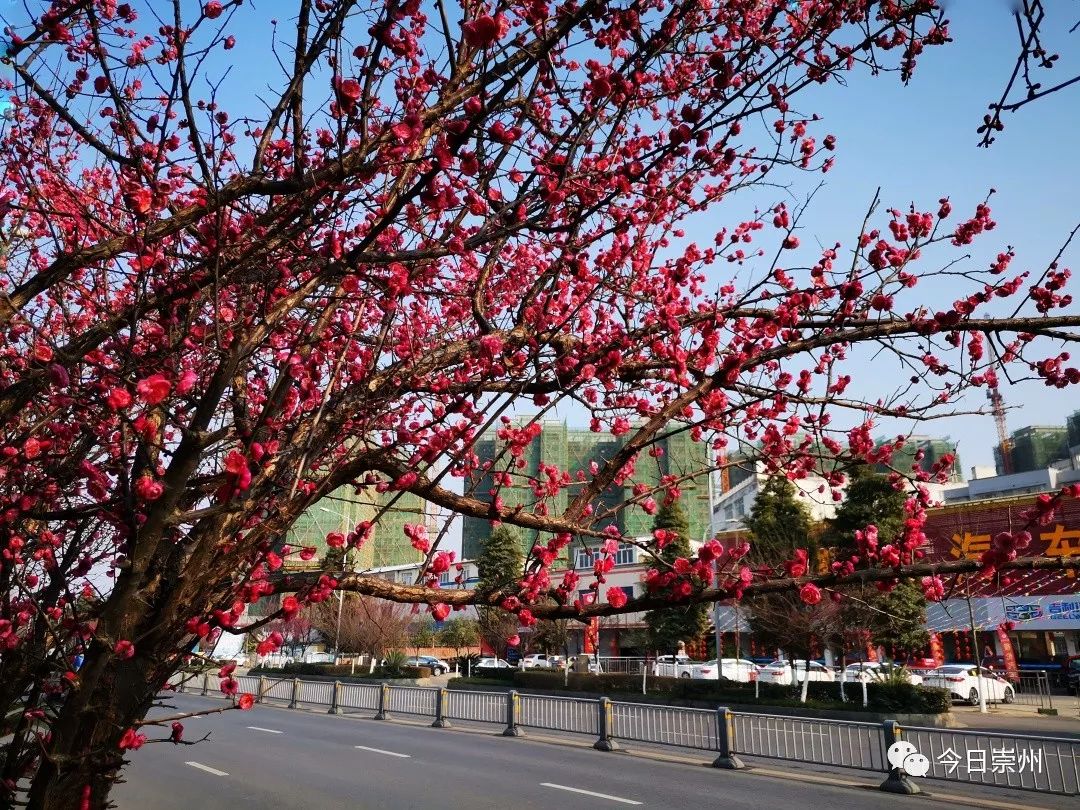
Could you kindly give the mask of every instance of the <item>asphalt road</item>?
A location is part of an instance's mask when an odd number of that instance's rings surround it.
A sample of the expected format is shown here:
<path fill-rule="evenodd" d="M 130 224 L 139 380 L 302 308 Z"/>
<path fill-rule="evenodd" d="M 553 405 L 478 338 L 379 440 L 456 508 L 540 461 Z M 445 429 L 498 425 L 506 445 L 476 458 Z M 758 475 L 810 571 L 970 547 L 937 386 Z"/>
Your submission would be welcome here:
<path fill-rule="evenodd" d="M 522 810 L 534 808 L 697 807 L 719 800 L 725 808 L 760 808 L 764 806 L 816 806 L 872 808 L 912 807 L 923 810 L 951 807 L 961 806 L 1074 807 L 1076 800 L 955 785 L 922 784 L 936 797 L 899 797 L 868 789 L 881 780 L 879 775 L 842 774 L 838 779 L 776 762 L 756 770 L 734 772 L 702 767 L 711 757 L 705 752 L 682 761 L 659 761 L 643 756 L 593 751 L 583 739 L 577 744 L 549 744 L 533 738 L 505 739 L 488 730 L 462 731 L 258 706 L 249 712 L 232 711 L 185 721 L 187 739 L 209 738 L 192 747 L 152 743 L 131 754 L 131 762 L 113 796 L 121 810 L 151 807 L 166 810 L 261 808 L 416 808 L 446 810 L 511 807 Z M 221 700 L 178 695 L 170 700 L 180 712 L 222 707 Z"/>

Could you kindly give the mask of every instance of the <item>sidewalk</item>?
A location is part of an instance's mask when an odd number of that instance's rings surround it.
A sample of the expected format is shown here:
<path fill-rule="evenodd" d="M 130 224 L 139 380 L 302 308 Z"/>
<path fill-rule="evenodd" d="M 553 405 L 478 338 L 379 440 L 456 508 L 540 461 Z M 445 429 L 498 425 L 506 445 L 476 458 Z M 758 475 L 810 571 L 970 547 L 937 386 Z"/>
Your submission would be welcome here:
<path fill-rule="evenodd" d="M 1077 710 L 1076 698 L 1063 698 L 1058 716 L 1038 715 L 1033 707 L 994 705 L 987 714 L 980 714 L 978 707 L 954 705 L 951 712 L 955 728 L 983 731 L 996 731 L 1004 733 L 1031 734 L 1080 740 L 1080 714 Z"/>

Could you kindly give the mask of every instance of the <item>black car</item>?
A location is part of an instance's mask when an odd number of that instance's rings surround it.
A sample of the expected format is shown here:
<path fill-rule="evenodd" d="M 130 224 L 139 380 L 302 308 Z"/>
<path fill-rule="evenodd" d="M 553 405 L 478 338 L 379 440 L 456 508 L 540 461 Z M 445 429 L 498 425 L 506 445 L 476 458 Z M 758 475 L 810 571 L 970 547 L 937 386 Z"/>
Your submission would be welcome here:
<path fill-rule="evenodd" d="M 1080 696 L 1080 655 L 1074 655 L 1067 659 L 1063 668 L 1067 688 L 1070 693 Z"/>
<path fill-rule="evenodd" d="M 416 657 L 411 657 L 406 660 L 406 666 L 423 667 L 431 668 L 433 675 L 439 676 L 449 671 L 449 664 L 433 656 L 420 656 Z"/>

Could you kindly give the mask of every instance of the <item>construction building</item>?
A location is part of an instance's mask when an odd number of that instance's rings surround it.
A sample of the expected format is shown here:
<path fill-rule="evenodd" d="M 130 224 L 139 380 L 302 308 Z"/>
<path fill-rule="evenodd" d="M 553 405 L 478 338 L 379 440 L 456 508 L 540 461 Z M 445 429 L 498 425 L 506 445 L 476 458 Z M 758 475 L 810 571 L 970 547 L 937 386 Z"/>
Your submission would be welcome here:
<path fill-rule="evenodd" d="M 316 555 L 311 561 L 303 561 L 294 555 L 286 562 L 289 567 L 310 567 L 318 565 L 329 550 L 325 539 L 333 531 L 348 535 L 361 521 L 376 521 L 372 535 L 362 547 L 349 553 L 347 566 L 353 570 L 368 570 L 420 563 L 423 558 L 404 533 L 405 523 L 428 525 L 429 531 L 434 530 L 432 505 L 413 493 L 391 493 L 379 494 L 370 488 L 358 495 L 350 485 L 340 488 L 321 500 L 297 519 L 287 535 L 286 543 L 292 547 L 315 547 Z M 379 516 L 380 508 L 389 503 L 394 495 L 399 497 Z"/>
<path fill-rule="evenodd" d="M 584 484 L 577 481 L 579 472 L 586 480 L 591 480 L 590 468 L 594 463 L 601 467 L 623 447 L 625 439 L 608 433 L 568 428 L 564 421 L 542 421 L 540 434 L 524 448 L 520 466 L 514 466 L 506 442 L 491 434 L 480 438 L 474 448 L 484 471 L 469 487 L 476 498 L 491 501 L 497 494 L 505 508 L 519 506 L 531 511 L 539 505 L 534 485 L 542 485 L 555 470 L 568 473 L 573 483 L 553 495 L 543 498 L 547 514 L 558 515 Z M 701 541 L 710 531 L 711 515 L 709 473 L 711 465 L 707 443 L 693 441 L 686 430 L 675 430 L 655 443 L 663 452 L 656 456 L 644 451 L 638 456 L 632 477 L 622 485 L 608 487 L 593 504 L 598 519 L 596 527 L 616 526 L 623 536 L 641 536 L 651 533 L 654 517 L 639 508 L 620 508 L 632 497 L 635 483 L 655 487 L 665 475 L 684 476 L 699 474 L 678 484 L 682 506 L 687 516 L 692 541 Z M 491 531 L 490 520 L 466 517 L 463 527 L 462 556 L 477 560 Z M 536 531 L 521 531 L 523 548 L 527 553 L 539 538 Z M 496 487 L 492 473 L 511 473 L 512 483 Z"/>
<path fill-rule="evenodd" d="M 948 437 L 940 438 L 921 435 L 912 435 L 907 437 L 905 443 L 901 449 L 894 451 L 889 466 L 879 465 L 877 471 L 886 474 L 894 470 L 908 475 L 916 464 L 915 457 L 920 451 L 924 455 L 918 463 L 921 470 L 930 471 L 945 455 L 952 455 L 953 461 L 948 474 L 948 482 L 963 482 L 963 474 L 956 443 Z M 891 438 L 877 441 L 878 446 L 891 443 Z"/>
<path fill-rule="evenodd" d="M 1047 469 L 1061 462 L 1070 461 L 1070 442 L 1069 426 L 1028 426 L 1012 432 L 1010 441 L 1012 473 L 1021 473 Z M 994 449 L 995 465 L 999 474 L 1007 474 L 1000 442 Z M 1073 431 L 1080 434 L 1080 411 L 1069 418 L 1074 421 Z"/>

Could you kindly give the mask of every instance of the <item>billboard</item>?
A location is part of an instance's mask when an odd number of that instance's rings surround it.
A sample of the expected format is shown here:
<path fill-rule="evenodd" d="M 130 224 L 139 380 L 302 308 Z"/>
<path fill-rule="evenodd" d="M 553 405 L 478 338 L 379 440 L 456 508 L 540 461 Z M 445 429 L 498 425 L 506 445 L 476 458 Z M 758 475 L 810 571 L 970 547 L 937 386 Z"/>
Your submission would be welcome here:
<path fill-rule="evenodd" d="M 977 630 L 994 630 L 1006 621 L 1014 623 L 1014 630 L 1048 631 L 1074 629 L 1080 625 L 1080 595 L 1053 596 L 976 597 L 971 600 Z M 967 631 L 970 627 L 967 599 L 952 599 L 927 605 L 927 626 L 934 632 L 953 630 Z"/>
<path fill-rule="evenodd" d="M 1080 499 L 1066 499 L 1061 512 L 1051 524 L 1044 526 L 1030 525 L 1023 513 L 1032 508 L 1035 495 L 1009 499 L 955 504 L 929 510 L 924 530 L 927 537 L 926 561 L 946 561 L 962 559 L 978 559 L 991 545 L 994 536 L 1001 532 L 1027 530 L 1033 535 L 1030 547 L 1022 552 L 1022 556 L 1044 556 L 1054 558 L 1080 556 Z M 1052 571 L 1018 572 L 1010 584 L 981 580 L 973 583 L 972 596 L 1007 595 L 1065 595 L 1080 592 L 1080 583 L 1074 570 L 1060 572 Z"/>

